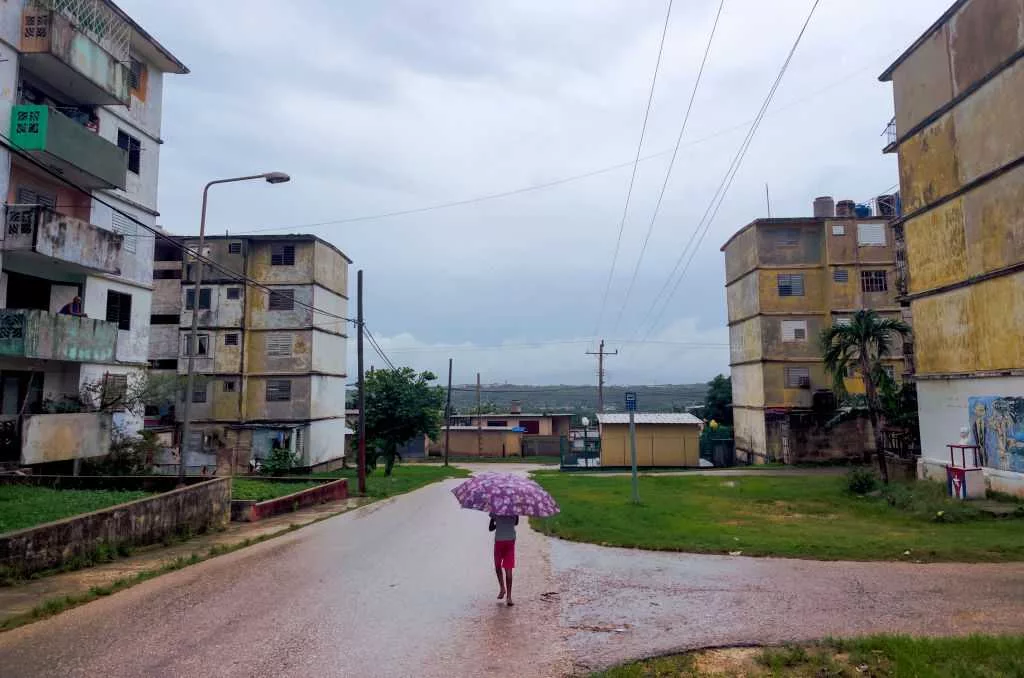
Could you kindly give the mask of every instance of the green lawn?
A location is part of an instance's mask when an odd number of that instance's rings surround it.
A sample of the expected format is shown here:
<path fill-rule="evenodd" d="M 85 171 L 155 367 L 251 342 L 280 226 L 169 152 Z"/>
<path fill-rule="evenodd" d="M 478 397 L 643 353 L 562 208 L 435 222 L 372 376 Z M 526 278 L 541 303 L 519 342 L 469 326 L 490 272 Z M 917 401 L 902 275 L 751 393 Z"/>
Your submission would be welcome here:
<path fill-rule="evenodd" d="M 656 476 L 640 478 L 641 505 L 630 503 L 630 477 L 600 477 L 542 472 L 533 477 L 557 499 L 563 512 L 551 518 L 531 521 L 539 531 L 566 539 L 626 547 L 754 556 L 783 556 L 824 560 L 1005 561 L 1024 560 L 1024 519 L 988 519 L 971 507 L 943 498 L 943 486 L 932 482 L 892 488 L 893 506 L 883 497 L 861 497 L 848 493 L 844 476 L 762 477 Z"/>
<path fill-rule="evenodd" d="M 850 640 L 829 640 L 814 644 L 757 650 L 732 650 L 700 652 L 642 661 L 595 674 L 594 678 L 641 678 L 668 677 L 709 678 L 713 676 L 747 676 L 751 678 L 784 677 L 809 678 L 851 678 L 867 676 L 873 678 L 1007 678 L 1024 676 L 1024 637 L 998 636 L 978 636 L 931 639 L 884 635 Z"/>
<path fill-rule="evenodd" d="M 323 483 L 313 482 L 292 483 L 278 482 L 271 480 L 240 478 L 232 478 L 232 499 L 243 500 L 266 501 L 298 492 L 318 486 Z"/>
<path fill-rule="evenodd" d="M 147 497 L 151 493 L 140 491 L 63 490 L 23 485 L 0 485 L 0 533 L 11 531 L 45 523 Z"/>
<path fill-rule="evenodd" d="M 452 478 L 465 477 L 469 475 L 468 471 L 449 466 L 450 467 L 420 464 L 401 464 L 395 466 L 391 477 L 385 476 L 382 465 L 367 475 L 367 496 L 379 499 L 406 493 L 437 481 Z M 355 497 L 358 493 L 357 473 L 354 468 L 337 471 L 313 474 L 316 478 L 349 478 L 349 494 Z"/>

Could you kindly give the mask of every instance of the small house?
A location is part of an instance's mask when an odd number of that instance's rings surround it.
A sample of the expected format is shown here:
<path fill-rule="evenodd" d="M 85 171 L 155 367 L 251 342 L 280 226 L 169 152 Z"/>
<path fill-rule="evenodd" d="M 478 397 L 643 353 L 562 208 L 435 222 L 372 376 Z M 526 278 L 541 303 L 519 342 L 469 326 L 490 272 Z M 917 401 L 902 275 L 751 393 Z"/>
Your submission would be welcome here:
<path fill-rule="evenodd" d="M 699 418 L 687 413 L 635 413 L 634 418 L 637 443 L 637 464 L 641 467 L 699 467 L 699 438 L 703 423 Z M 629 430 L 629 415 L 625 413 L 598 413 L 601 443 L 601 466 L 605 468 L 631 466 Z"/>

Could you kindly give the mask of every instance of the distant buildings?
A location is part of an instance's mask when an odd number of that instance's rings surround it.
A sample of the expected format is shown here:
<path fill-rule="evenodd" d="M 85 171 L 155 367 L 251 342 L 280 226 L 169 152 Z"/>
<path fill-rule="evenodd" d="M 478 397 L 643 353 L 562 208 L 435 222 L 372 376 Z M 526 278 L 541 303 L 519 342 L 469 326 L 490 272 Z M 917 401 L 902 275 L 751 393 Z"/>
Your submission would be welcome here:
<path fill-rule="evenodd" d="M 143 377 L 147 363 L 154 237 L 135 222 L 153 227 L 156 216 L 164 74 L 186 74 L 189 69 L 116 5 L 100 0 L 73 2 L 30 0 L 0 4 L 0 124 L 5 140 L 0 152 L 0 189 L 5 197 L 0 292 L 0 463 L 33 464 L 106 454 L 114 428 L 131 433 L 141 427 L 141 419 L 124 407 L 125 396 Z M 7 143 L 25 154 L 8 151 Z"/>
<path fill-rule="evenodd" d="M 816 412 L 833 408 L 832 379 L 825 371 L 819 337 L 823 328 L 842 322 L 861 308 L 871 308 L 892 318 L 902 317 L 897 297 L 895 236 L 889 222 L 896 208 L 896 196 L 879 196 L 879 215 L 873 215 L 849 201 L 841 201 L 836 211 L 832 198 L 815 199 L 813 217 L 758 219 L 739 230 L 721 248 L 725 255 L 727 297 L 736 453 L 738 460 L 795 462 L 803 459 L 862 454 L 864 433 L 824 435 Z M 887 366 L 895 377 L 903 371 L 902 348 L 898 345 Z M 861 379 L 852 373 L 844 384 L 850 392 L 863 392 Z"/>
<path fill-rule="evenodd" d="M 636 413 L 634 417 L 637 441 L 637 464 L 641 467 L 698 467 L 700 463 L 700 432 L 704 423 L 692 414 L 682 413 Z M 629 415 L 625 413 L 617 414 L 598 413 L 601 446 L 600 451 L 601 467 L 621 467 L 630 466 L 632 462 L 629 434 Z"/>
<path fill-rule="evenodd" d="M 202 468 L 245 471 L 251 461 L 265 459 L 276 446 L 295 453 L 299 465 L 327 468 L 340 464 L 345 452 L 346 345 L 348 298 L 348 258 L 331 244 L 312 235 L 266 236 L 208 236 L 202 253 L 218 266 L 204 265 L 202 286 L 196 300 L 194 287 L 195 263 L 175 257 L 173 245 L 156 251 L 157 278 L 150 357 L 153 370 L 185 375 L 191 343 L 192 313 L 199 313 L 199 330 L 195 350 L 196 387 L 190 395 L 193 429 L 185 460 L 190 470 Z M 271 290 L 250 286 L 224 271 L 238 272 Z M 188 249 L 198 248 L 197 239 L 187 236 L 179 240 Z M 175 418 L 181 423 L 180 402 Z M 313 311 L 312 306 L 333 315 Z"/>
<path fill-rule="evenodd" d="M 982 449 L 980 461 L 991 488 L 1024 493 L 1024 162 L 1024 3 L 1019 0 L 958 0 L 880 76 L 893 84 L 895 111 L 887 151 L 898 152 L 903 215 L 896 224 L 905 233 L 908 299 L 914 319 L 916 378 L 919 402 L 923 474 L 944 479 L 942 464 L 949 461 L 945 445 L 958 441 L 963 426 Z"/>
<path fill-rule="evenodd" d="M 568 443 L 573 414 L 551 414 L 521 413 L 518 406 L 512 406 L 512 412 L 480 415 L 453 415 L 432 446 L 434 453 L 443 450 L 447 430 L 451 456 L 557 456 Z"/>

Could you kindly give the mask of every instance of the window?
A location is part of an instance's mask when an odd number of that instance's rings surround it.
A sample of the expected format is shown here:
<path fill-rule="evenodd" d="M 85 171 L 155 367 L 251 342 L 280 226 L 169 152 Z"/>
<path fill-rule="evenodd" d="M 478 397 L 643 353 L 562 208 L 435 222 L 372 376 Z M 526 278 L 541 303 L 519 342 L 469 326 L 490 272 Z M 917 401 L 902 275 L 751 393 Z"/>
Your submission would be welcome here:
<path fill-rule="evenodd" d="M 266 402 L 282 402 L 291 400 L 291 380 L 287 379 L 271 379 L 266 382 Z"/>
<path fill-rule="evenodd" d="M 106 373 L 104 377 L 102 385 L 102 395 L 101 397 L 102 405 L 108 407 L 114 405 L 121 404 L 127 396 L 127 375 L 120 374 L 112 374 Z"/>
<path fill-rule="evenodd" d="M 137 175 L 140 173 L 141 155 L 141 144 L 140 140 L 127 133 L 122 130 L 118 130 L 118 136 L 117 145 L 128 152 L 128 163 L 127 167 L 129 171 Z"/>
<path fill-rule="evenodd" d="M 807 337 L 807 324 L 805 320 L 781 320 L 782 338 L 783 342 L 805 342 Z"/>
<path fill-rule="evenodd" d="M 140 100 L 145 101 L 148 81 L 148 70 L 145 64 L 133 57 L 130 57 L 130 66 L 128 76 L 130 93 Z"/>
<path fill-rule="evenodd" d="M 132 253 L 136 252 L 137 242 L 137 225 L 135 221 L 128 217 L 114 210 L 112 217 L 112 230 L 116 233 L 123 235 L 123 250 Z"/>
<path fill-rule="evenodd" d="M 809 368 L 801 367 L 785 367 L 785 382 L 786 388 L 801 388 L 805 389 L 810 387 L 810 379 Z"/>
<path fill-rule="evenodd" d="M 154 246 L 154 261 L 163 261 L 161 262 L 175 261 L 179 262 L 182 261 L 182 253 L 181 246 L 176 242 L 158 239 Z"/>
<path fill-rule="evenodd" d="M 268 309 L 272 311 L 279 310 L 294 310 L 294 289 L 279 289 L 269 292 Z"/>
<path fill-rule="evenodd" d="M 778 293 L 780 297 L 795 296 L 804 296 L 804 278 L 803 274 L 777 274 Z"/>
<path fill-rule="evenodd" d="M 780 229 L 776 232 L 775 240 L 777 245 L 783 247 L 794 247 L 799 244 L 800 230 L 795 228 L 786 228 Z"/>
<path fill-rule="evenodd" d="M 867 270 L 861 272 L 861 286 L 863 292 L 883 292 L 887 291 L 887 280 L 886 271 L 882 270 Z"/>
<path fill-rule="evenodd" d="M 236 287 L 227 288 L 226 295 L 227 300 L 239 300 L 241 295 L 241 288 Z"/>
<path fill-rule="evenodd" d="M 209 340 L 209 334 L 197 334 L 198 352 L 194 355 L 199 356 L 208 356 Z M 183 334 L 183 355 L 187 356 L 191 354 L 191 334 Z"/>
<path fill-rule="evenodd" d="M 150 316 L 150 325 L 180 325 L 180 315 L 174 314 L 154 314 Z"/>
<path fill-rule="evenodd" d="M 241 254 L 241 242 L 231 242 L 228 246 L 228 254 Z"/>
<path fill-rule="evenodd" d="M 845 224 L 833 224 L 831 228 L 831 232 L 833 236 L 845 236 Z"/>
<path fill-rule="evenodd" d="M 839 283 L 847 283 L 849 279 L 849 273 L 847 269 L 835 268 L 833 271 L 833 278 L 834 282 Z"/>
<path fill-rule="evenodd" d="M 192 397 L 192 403 L 203 403 L 207 402 L 207 386 L 204 382 L 203 384 L 195 384 L 193 388 Z"/>
<path fill-rule="evenodd" d="M 106 321 L 116 323 L 119 330 L 131 330 L 131 305 L 132 299 L 131 295 L 118 292 L 109 289 L 107 293 L 106 316 Z"/>
<path fill-rule="evenodd" d="M 293 336 L 284 334 L 269 335 L 266 344 L 266 350 L 267 356 L 274 357 L 291 357 L 293 348 Z"/>
<path fill-rule="evenodd" d="M 839 317 L 834 319 L 833 324 L 835 326 L 848 326 L 852 324 L 852 319 L 848 317 Z"/>
<path fill-rule="evenodd" d="M 858 246 L 886 246 L 886 241 L 885 224 L 881 223 L 858 223 L 857 228 Z"/>
<path fill-rule="evenodd" d="M 181 269 L 155 269 L 153 272 L 153 276 L 154 280 L 165 279 L 182 279 L 182 273 Z"/>
<path fill-rule="evenodd" d="M 487 420 L 486 423 L 487 427 L 507 427 L 508 423 L 507 420 Z"/>
<path fill-rule="evenodd" d="M 236 392 L 236 381 L 232 379 L 227 379 L 222 382 L 222 388 L 223 392 Z"/>
<path fill-rule="evenodd" d="M 199 310 L 210 309 L 211 305 L 211 288 L 200 288 L 199 306 Z M 186 310 L 193 310 L 195 303 L 195 290 L 194 288 L 186 290 L 186 301 L 185 306 Z"/>
<path fill-rule="evenodd" d="M 292 266 L 295 262 L 295 245 L 272 245 L 271 256 L 271 265 L 280 266 Z"/>
<path fill-rule="evenodd" d="M 224 344 L 227 346 L 239 346 L 239 333 L 228 333 L 224 335 Z"/>
<path fill-rule="evenodd" d="M 177 359 L 157 359 L 148 361 L 151 369 L 166 370 L 176 370 L 178 362 Z"/>

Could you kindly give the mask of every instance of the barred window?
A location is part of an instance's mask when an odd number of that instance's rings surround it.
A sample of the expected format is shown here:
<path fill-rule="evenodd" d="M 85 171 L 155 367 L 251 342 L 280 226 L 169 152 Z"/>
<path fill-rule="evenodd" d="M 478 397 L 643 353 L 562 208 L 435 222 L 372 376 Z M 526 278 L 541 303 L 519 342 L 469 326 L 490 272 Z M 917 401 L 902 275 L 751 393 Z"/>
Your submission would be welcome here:
<path fill-rule="evenodd" d="M 863 292 L 883 292 L 887 291 L 887 278 L 886 271 L 882 270 L 867 270 L 861 272 L 861 284 Z"/>
<path fill-rule="evenodd" d="M 804 274 L 777 274 L 778 295 L 781 297 L 796 296 L 804 296 Z"/>
<path fill-rule="evenodd" d="M 809 368 L 803 367 L 787 367 L 785 370 L 785 378 L 786 388 L 810 388 L 810 379 Z"/>
<path fill-rule="evenodd" d="M 291 380 L 287 379 L 271 379 L 266 382 L 266 402 L 272 402 L 291 401 Z"/>
<path fill-rule="evenodd" d="M 294 309 L 294 289 L 275 289 L 271 292 L 268 292 L 269 297 L 268 306 L 268 310 L 287 310 L 289 311 Z"/>

